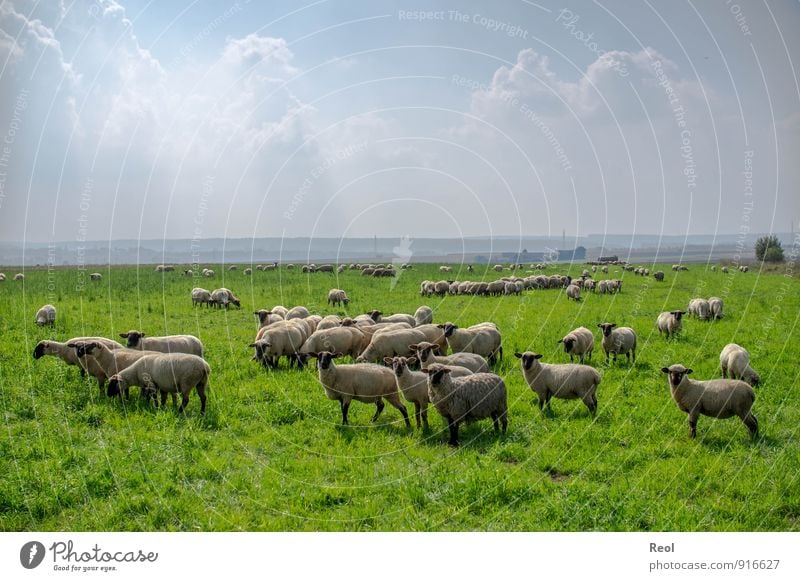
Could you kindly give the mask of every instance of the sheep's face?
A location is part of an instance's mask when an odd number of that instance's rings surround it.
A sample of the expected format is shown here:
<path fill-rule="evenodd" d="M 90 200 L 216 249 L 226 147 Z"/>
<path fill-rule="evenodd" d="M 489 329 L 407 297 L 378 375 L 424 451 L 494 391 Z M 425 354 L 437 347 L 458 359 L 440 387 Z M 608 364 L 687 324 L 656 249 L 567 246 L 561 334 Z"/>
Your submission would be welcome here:
<path fill-rule="evenodd" d="M 561 340 L 562 343 L 563 341 L 564 348 L 564 352 L 569 354 L 572 350 L 576 342 L 576 339 L 572 337 L 567 337 Z"/>
<path fill-rule="evenodd" d="M 385 357 L 384 361 L 387 365 L 391 365 L 396 376 L 398 377 L 402 377 L 409 365 L 414 365 L 418 360 L 414 357 L 409 358 L 401 357 Z"/>
<path fill-rule="evenodd" d="M 449 337 L 452 336 L 453 332 L 458 328 L 457 326 L 451 323 L 447 323 L 442 326 L 443 325 L 439 325 L 439 327 L 443 329 L 445 337 Z"/>
<path fill-rule="evenodd" d="M 88 343 L 78 342 L 80 343 L 71 343 L 68 345 L 74 348 L 76 352 L 77 358 L 84 358 L 88 355 L 91 356 L 98 345 L 94 342 Z"/>
<path fill-rule="evenodd" d="M 541 354 L 536 353 L 529 351 L 522 353 L 516 352 L 514 357 L 521 359 L 521 363 L 523 370 L 530 370 L 533 366 L 535 361 L 542 358 Z"/>
<path fill-rule="evenodd" d="M 326 351 L 315 353 L 310 353 L 309 356 L 317 358 L 318 362 L 318 367 L 322 370 L 326 370 L 330 368 L 334 359 L 338 357 L 342 356 L 342 353 L 334 353 Z"/>
<path fill-rule="evenodd" d="M 374 322 L 379 322 L 382 313 L 378 310 L 374 310 L 367 313 Z"/>
<path fill-rule="evenodd" d="M 614 327 L 616 327 L 616 324 L 612 323 L 605 323 L 601 324 L 598 324 L 598 327 L 602 329 L 602 332 L 605 337 L 609 337 L 611 334 Z"/>
<path fill-rule="evenodd" d="M 680 364 L 675 364 L 669 367 L 665 367 L 661 369 L 662 372 L 667 374 L 670 384 L 673 388 L 679 386 L 685 377 L 693 372 L 691 368 L 686 368 Z"/>
<path fill-rule="evenodd" d="M 681 321 L 682 317 L 685 313 L 684 311 L 676 310 L 677 311 L 673 311 L 670 313 L 674 316 L 677 321 Z"/>
<path fill-rule="evenodd" d="M 452 371 L 448 368 L 439 364 L 435 364 L 424 370 L 421 370 L 428 375 L 429 380 L 432 385 L 437 385 L 441 384 L 447 374 L 448 374 Z"/>
<path fill-rule="evenodd" d="M 126 389 L 127 385 L 123 379 L 119 375 L 115 375 L 110 378 L 109 379 L 107 391 L 107 397 L 114 397 L 119 395 Z"/>
<path fill-rule="evenodd" d="M 145 337 L 145 333 L 140 332 L 135 330 L 132 330 L 126 333 L 120 333 L 120 337 L 127 339 L 127 344 L 125 345 L 129 348 L 134 348 L 139 345 L 141 338 Z"/>
<path fill-rule="evenodd" d="M 759 374 L 753 370 L 746 373 L 744 378 L 746 382 L 750 384 L 751 386 L 755 387 L 759 385 L 761 380 Z"/>
<path fill-rule="evenodd" d="M 42 341 L 38 343 L 33 352 L 33 358 L 38 359 L 45 355 L 45 351 L 48 345 L 47 341 Z"/>

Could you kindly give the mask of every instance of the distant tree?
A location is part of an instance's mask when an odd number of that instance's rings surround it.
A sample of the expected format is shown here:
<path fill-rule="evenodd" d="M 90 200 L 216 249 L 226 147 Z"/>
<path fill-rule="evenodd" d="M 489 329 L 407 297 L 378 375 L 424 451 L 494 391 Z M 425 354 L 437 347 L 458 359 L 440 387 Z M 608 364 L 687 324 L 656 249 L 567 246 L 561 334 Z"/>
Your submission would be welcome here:
<path fill-rule="evenodd" d="M 758 260 L 769 262 L 782 262 L 784 259 L 784 254 L 780 240 L 774 235 L 772 236 L 764 236 L 758 239 L 755 245 L 755 253 Z"/>

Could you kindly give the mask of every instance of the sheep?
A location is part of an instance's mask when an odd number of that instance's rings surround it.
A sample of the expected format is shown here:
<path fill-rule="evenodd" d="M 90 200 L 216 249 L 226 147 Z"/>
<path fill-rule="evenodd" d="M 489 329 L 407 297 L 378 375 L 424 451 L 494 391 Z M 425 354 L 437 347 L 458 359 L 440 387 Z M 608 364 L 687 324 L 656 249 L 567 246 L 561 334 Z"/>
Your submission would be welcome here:
<path fill-rule="evenodd" d="M 568 299 L 572 299 L 576 301 L 580 301 L 580 289 L 575 283 L 571 284 L 565 289 L 565 293 Z"/>
<path fill-rule="evenodd" d="M 450 284 L 448 281 L 441 280 L 434 283 L 433 286 L 433 292 L 439 296 L 443 297 L 449 292 Z"/>
<path fill-rule="evenodd" d="M 432 324 L 427 324 L 416 327 L 414 329 L 424 334 L 426 338 L 425 340 L 436 345 L 441 353 L 446 353 L 448 349 L 448 346 L 446 338 L 444 334 L 444 330 L 437 325 L 430 323 Z"/>
<path fill-rule="evenodd" d="M 322 264 L 324 265 L 320 265 L 317 269 L 317 272 L 327 272 L 331 273 L 335 270 L 334 269 L 333 265 L 329 264 Z"/>
<path fill-rule="evenodd" d="M 472 422 L 491 417 L 495 431 L 499 431 L 502 424 L 502 432 L 506 434 L 508 422 L 507 390 L 505 383 L 501 377 L 492 373 L 479 373 L 458 378 L 451 377 L 452 369 L 440 364 L 433 364 L 422 372 L 428 374 L 428 391 L 430 401 L 449 424 L 449 444 L 454 447 L 459 445 L 458 438 L 459 426 L 461 422 Z"/>
<path fill-rule="evenodd" d="M 100 273 L 94 272 L 96 273 L 90 273 L 89 277 L 91 281 L 98 281 L 102 280 L 102 274 Z"/>
<path fill-rule="evenodd" d="M 662 271 L 657 271 L 653 274 L 654 278 L 657 282 L 663 282 L 665 278 L 664 272 Z"/>
<path fill-rule="evenodd" d="M 185 269 L 187 270 L 184 270 L 184 276 L 189 277 L 195 276 L 193 270 L 189 269 Z"/>
<path fill-rule="evenodd" d="M 329 290 L 327 301 L 329 305 L 336 306 L 346 306 L 350 302 L 348 297 L 345 291 L 341 289 L 334 288 Z"/>
<path fill-rule="evenodd" d="M 46 355 L 58 357 L 68 365 L 74 365 L 79 366 L 82 377 L 86 373 L 77 356 L 74 348 L 67 346 L 71 343 L 84 342 L 96 342 L 104 344 L 110 349 L 114 350 L 123 348 L 123 346 L 117 342 L 112 340 L 100 337 L 75 337 L 63 343 L 56 341 L 51 341 L 45 340 L 38 343 L 33 352 L 33 358 L 37 360 Z"/>
<path fill-rule="evenodd" d="M 499 264 L 497 264 L 493 266 L 493 268 L 496 272 L 500 272 L 503 270 L 503 266 Z"/>
<path fill-rule="evenodd" d="M 505 281 L 493 281 L 488 284 L 487 291 L 489 295 L 494 296 L 499 296 L 503 294 L 505 290 Z"/>
<path fill-rule="evenodd" d="M 285 320 L 288 313 L 288 309 L 281 305 L 275 305 L 277 306 L 273 306 L 270 310 L 271 313 L 279 316 Z"/>
<path fill-rule="evenodd" d="M 701 298 L 694 298 L 689 303 L 687 311 L 689 315 L 693 315 L 700 320 L 708 320 L 710 316 L 710 306 L 708 300 Z"/>
<path fill-rule="evenodd" d="M 606 365 L 609 361 L 609 354 L 614 353 L 614 362 L 616 362 L 618 355 L 625 355 L 629 363 L 636 361 L 636 355 L 637 337 L 633 329 L 629 327 L 624 327 L 616 328 L 616 323 L 602 323 L 597 325 L 603 332 L 602 344 L 606 357 Z"/>
<path fill-rule="evenodd" d="M 205 277 L 211 277 L 215 276 L 215 272 L 213 270 L 209 269 L 205 269 L 202 271 L 202 275 Z"/>
<path fill-rule="evenodd" d="M 720 365 L 723 378 L 741 379 L 754 387 L 760 383 L 760 375 L 749 365 L 750 357 L 748 351 L 742 347 L 734 343 L 729 343 L 722 350 L 720 356 Z"/>
<path fill-rule="evenodd" d="M 319 331 L 332 328 L 336 328 L 342 326 L 342 320 L 339 316 L 335 315 L 327 315 L 320 320 L 316 327 L 316 331 Z"/>
<path fill-rule="evenodd" d="M 722 266 L 720 270 L 721 270 L 722 273 L 728 273 L 729 271 L 728 267 L 726 266 Z"/>
<path fill-rule="evenodd" d="M 98 387 L 102 390 L 106 380 L 129 366 L 142 357 L 149 354 L 156 354 L 156 351 L 143 351 L 124 348 L 110 348 L 104 342 L 92 341 L 70 341 L 67 346 L 73 349 L 81 367 L 98 381 Z M 126 399 L 129 393 L 126 389 L 125 393 Z"/>
<path fill-rule="evenodd" d="M 21 273 L 18 273 L 14 275 L 13 280 L 16 281 L 24 281 L 25 276 Z"/>
<path fill-rule="evenodd" d="M 428 406 L 430 402 L 428 392 L 427 375 L 419 371 L 413 371 L 408 367 L 417 363 L 416 357 L 407 358 L 403 357 L 386 357 L 383 362 L 392 368 L 398 388 L 405 400 L 414 403 L 417 429 L 421 427 L 421 419 L 425 429 L 429 428 L 427 413 Z M 461 367 L 451 367 L 451 377 L 461 377 L 472 374 L 471 370 Z"/>
<path fill-rule="evenodd" d="M 300 368 L 304 368 L 305 360 L 299 353 L 302 346 L 311 334 L 307 325 L 300 320 L 283 321 L 269 325 L 260 329 L 255 341 L 248 346 L 256 350 L 253 359 L 260 362 L 264 367 L 271 367 L 277 369 L 280 357 L 285 356 L 289 360 L 290 368 L 294 363 Z"/>
<path fill-rule="evenodd" d="M 537 393 L 539 410 L 544 410 L 545 405 L 551 410 L 550 401 L 553 396 L 559 399 L 581 399 L 588 409 L 591 415 L 596 414 L 598 404 L 596 394 L 601 378 L 600 373 L 591 366 L 579 364 L 548 364 L 539 362 L 543 355 L 529 351 L 522 353 L 516 352 L 515 357 L 521 359 L 522 372 L 526 382 L 533 392 Z"/>
<path fill-rule="evenodd" d="M 433 320 L 433 313 L 431 308 L 423 305 L 416 310 L 414 314 L 415 324 L 414 326 L 418 326 L 428 324 L 432 324 Z"/>
<path fill-rule="evenodd" d="M 696 426 L 700 415 L 721 419 L 738 416 L 749 430 L 754 439 L 758 434 L 758 421 L 751 411 L 755 398 L 755 393 L 752 387 L 743 381 L 734 379 L 718 379 L 702 381 L 689 379 L 688 375 L 694 371 L 679 364 L 674 364 L 669 367 L 664 367 L 660 370 L 667 375 L 671 394 L 679 409 L 687 414 L 691 438 L 696 438 Z"/>
<path fill-rule="evenodd" d="M 666 333 L 667 340 L 668 339 L 681 331 L 682 327 L 682 317 L 686 312 L 679 310 L 675 310 L 673 311 L 660 313 L 657 320 L 657 327 L 659 334 Z"/>
<path fill-rule="evenodd" d="M 6 275 L 4 273 L 0 273 L 0 282 L 4 282 L 6 279 Z"/>
<path fill-rule="evenodd" d="M 360 362 L 373 362 L 381 360 L 385 357 L 404 356 L 409 356 L 413 354 L 413 350 L 410 345 L 427 340 L 426 335 L 418 330 L 414 329 L 393 329 L 391 330 L 377 333 L 373 335 L 371 340 L 366 348 L 355 361 Z"/>
<path fill-rule="evenodd" d="M 571 363 L 574 356 L 578 356 L 580 364 L 584 362 L 584 358 L 591 360 L 594 347 L 594 336 L 591 331 L 582 326 L 573 330 L 557 342 L 563 344 L 565 353 L 569 354 Z"/>
<path fill-rule="evenodd" d="M 259 310 L 252 312 L 259 321 L 259 328 L 262 328 L 277 322 L 285 320 L 280 316 L 270 311 L 263 309 Z"/>
<path fill-rule="evenodd" d="M 710 268 L 710 269 L 712 272 L 716 272 L 717 268 L 716 265 L 712 265 Z"/>
<path fill-rule="evenodd" d="M 56 317 L 56 308 L 50 304 L 46 304 L 37 311 L 35 318 L 35 325 L 42 326 L 48 325 L 54 328 Z"/>
<path fill-rule="evenodd" d="M 243 270 L 243 274 L 246 276 L 248 276 L 252 275 L 252 270 L 251 268 L 247 268 Z"/>
<path fill-rule="evenodd" d="M 308 355 L 311 353 L 325 351 L 342 353 L 344 355 L 348 355 L 354 359 L 359 356 L 369 343 L 369 339 L 366 334 L 356 327 L 336 327 L 316 331 L 305 341 L 300 349 L 301 355 Z"/>
<path fill-rule="evenodd" d="M 428 342 L 419 342 L 421 343 L 409 345 L 416 353 L 416 357 L 420 364 L 422 369 L 427 369 L 432 363 L 438 363 L 449 366 L 456 366 L 468 369 L 474 373 L 485 372 L 490 371 L 487 361 L 479 355 L 472 353 L 457 353 L 447 356 L 438 356 L 433 353 L 438 345 Z"/>
<path fill-rule="evenodd" d="M 302 306 L 295 306 L 287 311 L 285 318 L 286 320 L 297 319 L 303 319 L 309 316 L 310 314 L 307 308 Z"/>
<path fill-rule="evenodd" d="M 236 265 L 230 265 L 228 268 L 229 271 L 234 271 L 238 269 L 238 266 Z"/>
<path fill-rule="evenodd" d="M 710 315 L 713 320 L 718 320 L 723 318 L 723 310 L 724 304 L 721 298 L 717 297 L 710 297 L 708 300 L 710 312 Z"/>
<path fill-rule="evenodd" d="M 335 365 L 333 359 L 339 357 L 341 353 L 323 351 L 308 354 L 318 360 L 318 378 L 328 398 L 340 402 L 343 425 L 348 425 L 348 409 L 353 400 L 375 404 L 377 409 L 371 421 L 376 422 L 385 406 L 384 399 L 400 411 L 403 416 L 407 428 L 411 427 L 407 411 L 400 398 L 394 375 L 387 367 L 369 363 L 359 363 L 348 365 Z"/>
<path fill-rule="evenodd" d="M 451 272 L 451 267 L 447 266 L 440 266 L 439 269 L 440 272 Z"/>
<path fill-rule="evenodd" d="M 449 322 L 437 327 L 443 329 L 450 350 L 454 353 L 475 353 L 488 359 L 490 364 L 494 364 L 498 357 L 502 360 L 502 349 L 501 336 L 495 325 L 483 323 L 463 329 Z"/>
<path fill-rule="evenodd" d="M 228 309 L 230 304 L 234 304 L 237 308 L 241 308 L 241 301 L 228 289 L 223 287 L 212 291 L 211 300 L 211 304 L 216 307 Z"/>
<path fill-rule="evenodd" d="M 131 330 L 125 333 L 120 333 L 120 337 L 127 339 L 127 347 L 131 349 L 151 351 L 163 353 L 184 353 L 196 355 L 202 358 L 204 348 L 202 343 L 197 337 L 190 335 L 177 335 L 154 337 L 148 337 L 142 332 L 135 330 Z"/>
<path fill-rule="evenodd" d="M 192 289 L 191 293 L 192 307 L 202 304 L 204 304 L 208 307 L 212 304 L 212 293 L 205 289 L 198 287 Z"/>
<path fill-rule="evenodd" d="M 373 320 L 377 323 L 407 323 L 412 327 L 416 326 L 416 318 L 409 314 L 399 313 L 387 316 L 383 316 L 381 312 L 374 309 L 371 313 Z"/>
<path fill-rule="evenodd" d="M 161 392 L 161 406 L 165 404 L 167 392 L 173 394 L 173 402 L 177 392 L 183 397 L 178 412 L 183 413 L 189 401 L 189 394 L 193 388 L 197 391 L 201 404 L 201 414 L 205 414 L 206 404 L 206 391 L 211 370 L 207 362 L 199 356 L 181 353 L 179 354 L 153 354 L 142 357 L 125 369 L 110 378 L 107 394 L 110 397 L 126 392 L 132 386 L 142 386 L 143 392 L 154 397 Z"/>

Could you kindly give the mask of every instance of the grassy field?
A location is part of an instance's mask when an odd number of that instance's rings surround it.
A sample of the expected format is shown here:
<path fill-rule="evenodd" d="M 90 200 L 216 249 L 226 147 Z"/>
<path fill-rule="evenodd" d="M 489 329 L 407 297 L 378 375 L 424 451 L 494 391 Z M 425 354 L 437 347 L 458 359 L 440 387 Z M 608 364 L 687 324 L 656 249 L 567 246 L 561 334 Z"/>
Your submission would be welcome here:
<path fill-rule="evenodd" d="M 419 281 L 441 278 L 434 266 L 416 266 L 396 280 L 364 278 L 357 272 L 303 275 L 298 271 L 256 272 L 250 277 L 218 267 L 215 279 L 188 280 L 179 272 L 156 274 L 151 266 L 105 269 L 102 282 L 83 282 L 76 269 L 27 270 L 25 282 L 0 282 L 0 411 L 4 428 L 0 437 L 0 528 L 4 530 L 179 530 L 183 531 L 406 530 L 556 531 L 567 530 L 800 530 L 800 382 L 798 373 L 800 282 L 779 273 L 713 273 L 698 265 L 678 274 L 668 269 L 665 283 L 627 273 L 621 295 L 590 295 L 576 305 L 557 290 L 530 291 L 519 297 L 418 297 Z M 460 449 L 448 448 L 445 422 L 432 410 L 430 433 L 405 429 L 397 411 L 388 405 L 378 425 L 368 423 L 375 406 L 353 403 L 349 427 L 341 427 L 339 404 L 326 399 L 313 369 L 267 371 L 251 360 L 250 343 L 256 330 L 253 308 L 301 304 L 320 314 L 345 311 L 326 307 L 327 290 L 336 286 L 350 294 L 349 315 L 379 307 L 384 313 L 413 312 L 422 303 L 433 307 L 435 322 L 453 321 L 465 325 L 491 319 L 502 330 L 505 359 L 497 368 L 509 387 L 509 431 L 504 438 L 495 435 L 488 420 L 462 429 Z M 95 383 L 51 356 L 35 361 L 31 355 L 37 341 L 84 335 L 116 336 L 134 327 L 153 335 L 191 332 L 202 339 L 212 371 L 208 412 L 202 418 L 196 393 L 182 417 L 170 405 L 157 411 L 134 398 L 126 405 L 100 395 Z M 753 442 L 739 420 L 700 419 L 696 441 L 688 438 L 686 416 L 673 404 L 661 366 L 679 362 L 695 369 L 694 379 L 718 376 L 718 352 L 731 340 L 745 346 L 762 378 L 753 410 L 763 433 Z M 597 417 L 592 419 L 580 401 L 553 400 L 553 414 L 541 415 L 512 353 L 528 349 L 543 353 L 545 362 L 565 362 L 557 339 L 581 324 L 597 332 L 594 364 L 602 373 Z M 727 316 L 720 322 L 685 321 L 683 335 L 670 342 L 658 336 L 653 323 L 659 311 L 685 307 L 693 296 L 722 296 Z M 607 320 L 634 327 L 639 336 L 639 360 L 605 367 L 596 324 Z M 244 302 L 241 310 L 222 311 L 192 308 L 188 292 L 194 286 L 232 288 Z M 56 305 L 60 316 L 54 330 L 35 327 L 34 312 L 47 301 Z M 495 280 L 496 273 L 467 273 L 455 267 L 452 278 Z M 580 272 L 584 265 L 559 265 L 548 272 Z"/>

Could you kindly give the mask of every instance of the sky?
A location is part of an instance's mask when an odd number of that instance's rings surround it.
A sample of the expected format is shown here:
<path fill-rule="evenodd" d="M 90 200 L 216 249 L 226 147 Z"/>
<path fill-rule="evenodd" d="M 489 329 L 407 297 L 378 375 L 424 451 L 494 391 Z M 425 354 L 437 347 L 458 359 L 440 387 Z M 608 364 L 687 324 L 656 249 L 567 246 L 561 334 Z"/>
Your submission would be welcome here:
<path fill-rule="evenodd" d="M 311 2 L 91 0 L 0 0 L 0 241 L 71 241 L 116 239 L 388 236 L 431 237 L 620 234 L 726 234 L 787 231 L 800 220 L 800 40 L 800 3 L 793 0 L 762 2 L 645 0 L 641 2 L 419 1 L 320 0 Z"/>

